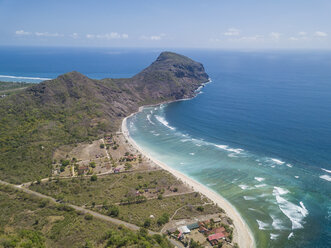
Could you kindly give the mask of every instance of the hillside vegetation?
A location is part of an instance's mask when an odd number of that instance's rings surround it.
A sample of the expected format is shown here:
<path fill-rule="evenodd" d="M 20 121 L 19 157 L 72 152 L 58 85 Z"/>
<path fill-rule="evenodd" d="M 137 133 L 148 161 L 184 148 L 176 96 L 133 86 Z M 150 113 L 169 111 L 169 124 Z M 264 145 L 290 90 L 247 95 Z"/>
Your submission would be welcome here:
<path fill-rule="evenodd" d="M 138 232 L 131 231 L 123 227 L 112 224 L 108 222 L 97 219 L 90 215 L 81 214 L 69 207 L 63 204 L 54 204 L 44 199 L 42 200 L 34 196 L 29 195 L 21 191 L 11 189 L 11 187 L 0 185 L 0 247 L 10 248 L 19 247 L 33 247 L 37 248 L 50 247 L 143 247 L 158 247 L 167 248 L 172 246 L 164 236 L 158 235 L 148 235 L 146 230 L 142 229 Z"/>
<path fill-rule="evenodd" d="M 19 91 L 24 89 L 35 84 L 31 83 L 19 82 L 6 82 L 0 81 L 0 97 L 4 97 L 18 92 Z"/>
<path fill-rule="evenodd" d="M 14 183 L 21 183 L 51 176 L 52 160 L 53 151 L 59 146 L 94 140 L 107 132 L 117 131 L 123 118 L 133 112 L 138 110 L 139 106 L 192 97 L 199 86 L 207 81 L 208 77 L 202 65 L 184 56 L 164 51 L 148 68 L 131 78 L 125 79 L 112 79 L 94 80 L 87 77 L 78 72 L 72 72 L 64 74 L 53 80 L 45 81 L 37 85 L 29 87 L 22 92 L 0 99 L 0 179 Z"/>

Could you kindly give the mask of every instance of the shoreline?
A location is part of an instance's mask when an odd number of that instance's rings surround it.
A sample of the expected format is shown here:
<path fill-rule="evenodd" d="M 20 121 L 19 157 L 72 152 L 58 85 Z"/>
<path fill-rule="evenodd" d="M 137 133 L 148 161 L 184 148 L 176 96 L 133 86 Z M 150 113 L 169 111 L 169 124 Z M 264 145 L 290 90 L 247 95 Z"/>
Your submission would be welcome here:
<path fill-rule="evenodd" d="M 176 178 L 194 189 L 196 191 L 202 194 L 208 198 L 224 210 L 227 216 L 233 220 L 234 228 L 234 238 L 233 242 L 238 243 L 239 247 L 244 248 L 252 248 L 256 247 L 254 237 L 250 229 L 247 224 L 239 213 L 234 206 L 231 205 L 227 200 L 217 193 L 211 189 L 180 172 L 154 158 L 141 148 L 130 136 L 129 132 L 127 128 L 127 118 L 128 118 L 142 111 L 145 106 L 141 106 L 137 112 L 131 114 L 123 119 L 121 127 L 121 130 L 125 139 L 136 149 L 144 156 L 154 162 L 158 166 L 174 175 Z M 154 106 L 161 105 L 159 104 L 155 104 Z"/>

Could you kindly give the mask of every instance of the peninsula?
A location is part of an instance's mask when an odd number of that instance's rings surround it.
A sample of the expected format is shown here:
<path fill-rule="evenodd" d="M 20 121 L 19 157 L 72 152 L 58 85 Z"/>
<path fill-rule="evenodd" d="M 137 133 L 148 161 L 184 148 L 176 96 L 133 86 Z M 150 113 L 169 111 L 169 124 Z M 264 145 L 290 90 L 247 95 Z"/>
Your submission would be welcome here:
<path fill-rule="evenodd" d="M 222 244 L 226 247 L 254 247 L 254 240 L 248 227 L 234 208 L 224 199 L 204 186 L 151 157 L 138 147 L 128 134 L 126 127 L 126 117 L 135 113 L 144 105 L 152 105 L 194 97 L 198 88 L 204 85 L 209 80 L 203 65 L 184 56 L 169 52 L 163 52 L 150 66 L 131 78 L 93 80 L 78 72 L 71 72 L 33 86 L 28 87 L 0 99 L 0 183 L 6 186 L 0 186 L 0 199 L 6 205 L 0 205 L 3 227 L 0 231 L 0 242 L 10 242 L 6 237 L 12 237 L 17 241 L 21 236 L 23 241 L 34 234 L 40 243 L 52 247 L 65 247 L 71 239 L 78 247 L 83 241 L 96 247 L 113 247 L 119 244 L 114 238 L 117 234 L 127 237 L 124 246 L 131 244 L 140 245 L 146 242 L 144 247 L 162 247 L 183 246 L 198 247 Z M 84 237 L 70 230 L 68 238 L 60 236 L 59 224 L 65 230 L 69 228 L 66 224 L 71 221 L 78 223 L 75 227 Z M 34 203 L 21 205 L 23 211 L 27 211 L 31 222 L 21 218 L 15 208 L 23 198 Z M 94 234 L 88 231 L 96 229 L 101 230 L 112 229 L 102 234 Z M 123 227 L 135 231 L 140 228 L 139 233 L 124 232 Z M 72 211 L 84 214 L 85 218 L 75 217 Z M 38 203 L 38 197 L 45 198 Z"/>

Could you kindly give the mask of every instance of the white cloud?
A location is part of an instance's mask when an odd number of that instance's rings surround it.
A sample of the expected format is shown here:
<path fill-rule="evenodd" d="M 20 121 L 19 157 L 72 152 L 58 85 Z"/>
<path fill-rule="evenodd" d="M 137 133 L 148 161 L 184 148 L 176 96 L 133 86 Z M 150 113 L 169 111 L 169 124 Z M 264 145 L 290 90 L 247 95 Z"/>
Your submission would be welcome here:
<path fill-rule="evenodd" d="M 100 34 L 88 34 L 87 33 L 86 38 L 91 39 L 95 39 L 93 38 L 100 39 L 104 39 L 108 40 L 115 39 L 128 39 L 128 34 L 122 34 L 115 32 L 110 32 L 112 33 Z"/>
<path fill-rule="evenodd" d="M 69 35 L 71 38 L 75 39 L 79 38 L 79 37 L 78 33 L 71 33 L 73 34 Z"/>
<path fill-rule="evenodd" d="M 306 36 L 307 34 L 307 32 L 302 31 L 297 34 L 300 36 Z"/>
<path fill-rule="evenodd" d="M 239 40 L 246 41 L 256 41 L 261 40 L 265 37 L 262 35 L 255 35 L 253 36 L 244 36 L 239 38 Z"/>
<path fill-rule="evenodd" d="M 32 33 L 28 32 L 27 32 L 23 30 L 18 30 L 14 32 L 16 33 L 14 34 L 19 35 L 29 35 Z"/>
<path fill-rule="evenodd" d="M 327 33 L 320 31 L 316 31 L 314 35 L 318 37 L 327 37 Z"/>
<path fill-rule="evenodd" d="M 289 40 L 294 41 L 300 40 L 298 38 L 294 37 L 290 37 Z"/>
<path fill-rule="evenodd" d="M 272 39 L 277 40 L 279 40 L 282 34 L 277 32 L 271 32 L 269 35 Z"/>
<path fill-rule="evenodd" d="M 61 37 L 65 35 L 57 33 L 41 32 L 35 32 L 35 35 L 39 37 Z"/>
<path fill-rule="evenodd" d="M 157 35 L 153 35 L 149 36 L 143 35 L 139 37 L 141 38 L 139 39 L 144 40 L 159 41 L 160 40 L 164 37 L 166 36 L 166 35 L 162 33 L 163 34 Z"/>
<path fill-rule="evenodd" d="M 88 34 L 87 33 L 86 38 L 91 39 L 92 39 L 96 36 L 92 34 Z"/>
<path fill-rule="evenodd" d="M 223 34 L 226 36 L 236 36 L 240 35 L 240 30 L 235 28 L 230 28 L 227 30 L 228 31 Z"/>

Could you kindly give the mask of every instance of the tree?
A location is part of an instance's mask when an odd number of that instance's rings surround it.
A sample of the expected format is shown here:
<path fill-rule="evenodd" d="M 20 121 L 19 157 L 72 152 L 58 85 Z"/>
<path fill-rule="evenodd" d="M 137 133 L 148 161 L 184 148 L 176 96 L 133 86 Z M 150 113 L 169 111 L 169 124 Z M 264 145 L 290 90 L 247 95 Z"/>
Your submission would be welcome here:
<path fill-rule="evenodd" d="M 93 181 L 97 181 L 97 175 L 93 174 L 95 175 L 92 175 L 90 180 Z"/>
<path fill-rule="evenodd" d="M 204 207 L 202 206 L 198 206 L 197 209 L 198 211 L 203 212 L 204 211 Z"/>
<path fill-rule="evenodd" d="M 70 164 L 70 161 L 68 160 L 62 160 L 61 163 L 62 166 L 65 167 Z"/>
<path fill-rule="evenodd" d="M 93 168 L 97 167 L 96 166 L 96 163 L 94 162 L 90 162 L 89 165 Z"/>
<path fill-rule="evenodd" d="M 151 224 L 151 220 L 150 219 L 146 219 L 144 222 L 143 226 L 147 228 L 148 226 L 149 228 Z"/>
<path fill-rule="evenodd" d="M 117 217 L 119 214 L 119 208 L 117 206 L 113 205 L 112 204 L 109 208 L 108 213 L 109 216 L 112 216 Z"/>
<path fill-rule="evenodd" d="M 102 143 L 100 145 L 101 150 L 102 149 L 106 146 Z"/>
<path fill-rule="evenodd" d="M 169 215 L 166 213 L 162 214 L 162 216 L 157 220 L 157 224 L 160 226 L 166 224 L 168 221 L 169 223 Z"/>

